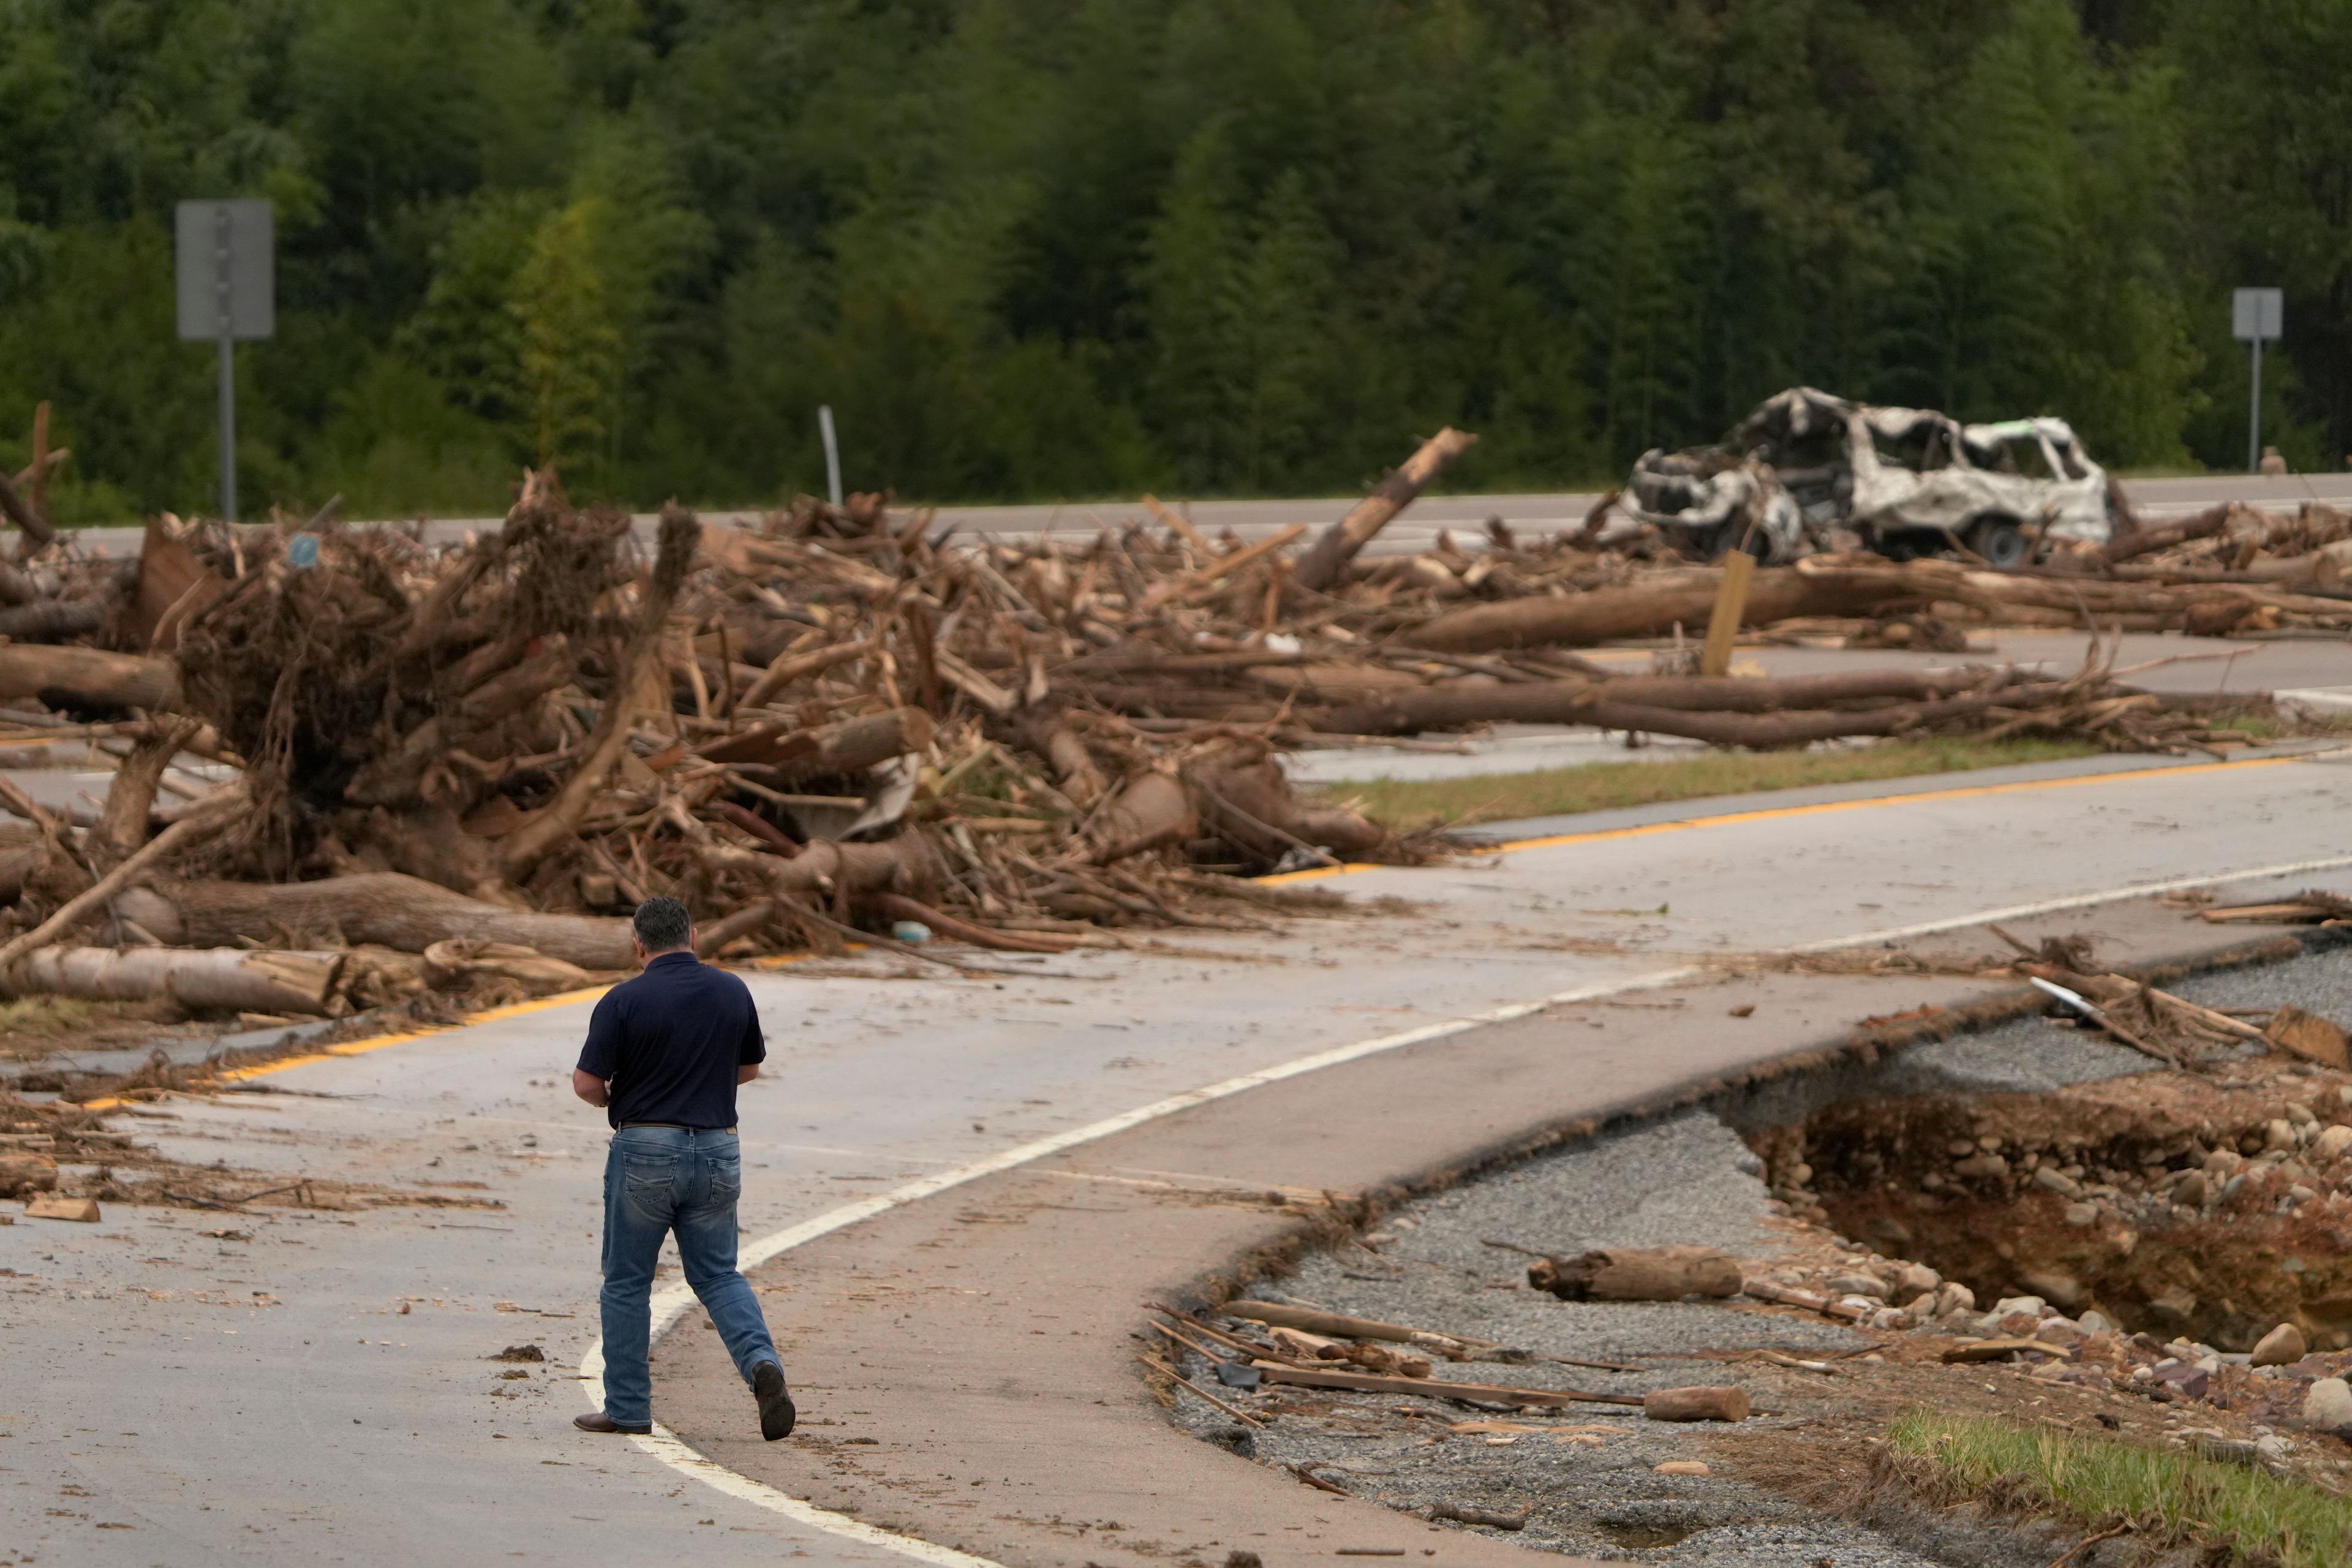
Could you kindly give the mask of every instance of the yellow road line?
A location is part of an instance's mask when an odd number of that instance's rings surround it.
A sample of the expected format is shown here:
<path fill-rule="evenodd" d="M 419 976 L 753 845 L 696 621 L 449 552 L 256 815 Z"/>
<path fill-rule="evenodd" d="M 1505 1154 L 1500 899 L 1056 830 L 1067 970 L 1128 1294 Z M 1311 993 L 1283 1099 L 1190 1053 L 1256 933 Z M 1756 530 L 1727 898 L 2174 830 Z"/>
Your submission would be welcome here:
<path fill-rule="evenodd" d="M 231 1068 L 212 1075 L 212 1082 L 245 1081 L 338 1058 L 357 1056 L 461 1029 L 601 999 L 613 986 L 600 985 L 545 996 L 471 1014 L 453 1023 L 323 1046 L 314 1051 Z M 793 953 L 770 956 L 752 961 L 753 968 L 778 969 L 813 958 L 814 953 Z M 82 1103 L 86 1110 L 119 1109 L 126 1101 L 113 1096 Z"/>
<path fill-rule="evenodd" d="M 2163 778 L 2288 764 L 2307 760 L 2308 752 L 2293 755 L 2140 769 L 2086 773 L 2060 778 L 1966 786 L 1790 806 L 1769 807 L 1709 816 L 1687 817 L 1625 827 L 1549 836 L 1507 842 L 1495 847 L 1503 853 L 1649 837 L 1696 829 L 1892 806 L 2042 791 L 2116 781 Z M 1270 885 L 1318 879 L 1384 868 L 1378 864 L 1358 862 L 1275 875 L 1259 879 Z"/>

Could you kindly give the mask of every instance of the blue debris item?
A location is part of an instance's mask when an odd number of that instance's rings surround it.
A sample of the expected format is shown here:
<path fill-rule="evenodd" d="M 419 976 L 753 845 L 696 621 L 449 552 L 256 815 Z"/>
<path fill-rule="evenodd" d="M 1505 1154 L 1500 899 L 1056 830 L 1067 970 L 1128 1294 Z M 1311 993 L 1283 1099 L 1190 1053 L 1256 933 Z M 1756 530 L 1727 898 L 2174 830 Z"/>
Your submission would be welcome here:
<path fill-rule="evenodd" d="M 301 533 L 294 536 L 288 543 L 287 561 L 293 569 L 307 570 L 316 567 L 320 555 L 320 539 L 316 534 Z"/>
<path fill-rule="evenodd" d="M 1214 1371 L 1217 1381 L 1224 1386 L 1246 1390 L 1255 1390 L 1261 1386 L 1264 1379 L 1260 1369 L 1234 1363 L 1219 1362 L 1215 1366 Z"/>
<path fill-rule="evenodd" d="M 900 943 L 918 944 L 925 942 L 932 938 L 933 933 L 929 926 L 919 921 L 904 920 L 894 922 L 891 931 L 892 937 Z"/>

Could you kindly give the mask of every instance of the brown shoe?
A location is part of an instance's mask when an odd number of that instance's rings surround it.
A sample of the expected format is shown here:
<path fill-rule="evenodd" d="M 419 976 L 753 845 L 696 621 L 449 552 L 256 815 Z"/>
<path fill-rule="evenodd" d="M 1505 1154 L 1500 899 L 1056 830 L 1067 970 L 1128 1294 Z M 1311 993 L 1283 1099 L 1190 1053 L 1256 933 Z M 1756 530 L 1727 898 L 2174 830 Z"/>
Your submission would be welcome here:
<path fill-rule="evenodd" d="M 644 1435 L 650 1433 L 650 1425 L 639 1426 L 624 1426 L 616 1423 L 602 1410 L 576 1415 L 572 1424 L 579 1429 L 592 1433 Z"/>

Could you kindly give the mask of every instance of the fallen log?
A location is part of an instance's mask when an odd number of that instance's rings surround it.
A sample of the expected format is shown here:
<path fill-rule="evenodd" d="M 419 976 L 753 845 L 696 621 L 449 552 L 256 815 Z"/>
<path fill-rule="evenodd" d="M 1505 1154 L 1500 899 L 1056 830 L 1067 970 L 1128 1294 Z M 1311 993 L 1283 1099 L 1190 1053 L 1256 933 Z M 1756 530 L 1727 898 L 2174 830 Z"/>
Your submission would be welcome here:
<path fill-rule="evenodd" d="M 77 647 L 11 644 L 0 647 L 0 700 L 34 697 L 53 707 L 116 710 L 137 708 L 154 710 L 176 709 L 182 699 L 178 669 L 171 661 Z"/>
<path fill-rule="evenodd" d="M 930 928 L 939 936 L 991 950 L 1035 953 L 1064 953 L 1076 944 L 1074 941 L 1037 934 L 1003 932 L 967 922 L 900 893 L 882 892 L 872 899 L 877 911 L 895 920 L 916 921 Z"/>
<path fill-rule="evenodd" d="M 58 1171 L 54 1160 L 43 1154 L 22 1151 L 0 1150 L 0 1197 L 17 1198 L 32 1193 L 54 1190 L 58 1181 Z"/>
<path fill-rule="evenodd" d="M 1441 470 L 1476 442 L 1476 436 L 1447 427 L 1424 442 L 1406 463 L 1391 473 L 1339 522 L 1328 528 L 1296 563 L 1291 580 L 1299 586 L 1321 593 L 1338 583 L 1347 565 L 1390 521 L 1412 501 Z"/>
<path fill-rule="evenodd" d="M 1193 837 L 1199 828 L 1198 816 L 1182 784 L 1164 771 L 1153 770 L 1139 773 L 1124 785 L 1095 823 L 1095 863 L 1103 865 Z"/>
<path fill-rule="evenodd" d="M 0 976 L 0 989 L 13 994 L 46 994 L 94 1001 L 136 1001 L 168 998 L 194 1010 L 324 1016 L 331 1012 L 345 954 L 339 952 L 256 951 L 238 948 L 186 949 L 146 946 L 112 947 L 47 947 Z"/>
<path fill-rule="evenodd" d="M 1400 644 L 1433 650 L 1469 653 L 1548 646 L 1592 646 L 1612 638 L 1664 635 L 1679 625 L 1695 629 L 1707 623 L 1719 589 L 1720 569 L 1695 569 L 1661 574 L 1626 586 L 1486 603 L 1446 613 L 1400 634 Z M 1882 605 L 1919 595 L 1917 586 L 1880 577 L 1832 576 L 1791 566 L 1755 572 L 1739 624 L 1754 626 L 1797 616 L 1845 616 L 1868 614 Z"/>
<path fill-rule="evenodd" d="M 109 613 L 107 606 L 98 600 L 68 600 L 45 599 L 0 609 L 0 636 L 19 642 L 49 643 L 93 634 L 104 624 Z"/>
<path fill-rule="evenodd" d="M 1674 1301 L 1693 1295 L 1724 1299 L 1739 1293 L 1743 1279 L 1736 1260 L 1718 1248 L 1697 1246 L 1671 1246 L 1654 1248 L 1614 1248 L 1590 1250 L 1576 1257 L 1540 1257 L 1528 1268 L 1528 1285 L 1567 1301 L 1604 1300 Z"/>
<path fill-rule="evenodd" d="M 1600 701 L 1673 710 L 1757 714 L 1826 708 L 1847 701 L 1928 701 L 2021 679 L 2013 671 L 1999 675 L 1981 670 L 1916 671 L 1891 669 L 1767 679 L 1696 677 L 1628 677 L 1596 680 L 1575 679 L 1489 685 L 1450 685 L 1386 689 L 1340 708 L 1317 722 L 1328 732 L 1361 734 L 1403 733 L 1497 722 L 1551 723 L 1592 722 L 1586 716 Z"/>
<path fill-rule="evenodd" d="M 1706 1421 L 1740 1422 L 1748 1418 L 1753 1409 L 1746 1391 L 1735 1385 L 1699 1385 L 1651 1392 L 1640 1401 L 1646 1419 L 1676 1422 Z"/>
<path fill-rule="evenodd" d="M 1566 1405 L 1578 1403 L 1599 1403 L 1636 1407 L 1645 1405 L 1642 1396 L 1575 1390 L 1546 1390 L 1331 1372 L 1260 1360 L 1252 1363 L 1265 1382 L 1353 1391 L 1419 1394 L 1430 1397 L 1530 1405 Z"/>
<path fill-rule="evenodd" d="M 1339 1338 L 1419 1343 L 1440 1347 L 1492 1348 L 1488 1342 L 1322 1310 L 1250 1300 L 1237 1300 L 1227 1303 L 1220 1310 L 1227 1316 Z"/>
<path fill-rule="evenodd" d="M 5 973 L 10 965 L 62 937 L 82 920 L 104 907 L 110 899 L 178 851 L 217 832 L 250 802 L 242 780 L 200 799 L 189 815 L 177 821 L 58 909 L 40 925 L 0 945 L 0 973 Z"/>
<path fill-rule="evenodd" d="M 924 749 L 937 730 L 932 717 L 919 707 L 903 707 L 810 729 L 798 729 L 783 724 L 768 725 L 699 746 L 695 753 L 707 761 L 768 771 L 761 775 L 778 784 L 817 777 L 857 773 L 896 757 Z"/>
<path fill-rule="evenodd" d="M 210 880 L 162 881 L 126 892 L 114 901 L 118 912 L 169 944 L 205 947 L 281 937 L 283 931 L 339 931 L 346 942 L 420 954 L 437 942 L 470 938 L 525 947 L 590 971 L 623 971 L 633 964 L 628 922 L 622 919 L 523 912 L 479 900 L 415 878 L 387 871 L 282 884 Z"/>
<path fill-rule="evenodd" d="M 1387 836 L 1378 824 L 1348 808 L 1313 803 L 1299 797 L 1268 753 L 1247 757 L 1221 747 L 1184 768 L 1184 781 L 1199 798 L 1200 816 L 1226 838 L 1256 854 L 1277 860 L 1293 849 L 1301 848 L 1358 856 L 1377 847 Z"/>
<path fill-rule="evenodd" d="M 150 837 L 150 816 L 162 779 L 186 740 L 201 726 L 194 721 L 165 721 L 150 730 L 118 767 L 99 819 L 84 843 L 95 867 L 110 866 L 138 850 Z"/>
<path fill-rule="evenodd" d="M 45 546 L 54 542 L 56 535 L 51 526 L 28 505 L 11 479 L 5 474 L 0 474 L 0 511 L 36 544 Z"/>
<path fill-rule="evenodd" d="M 1528 1511 L 1508 1512 L 1456 1503 L 1441 1501 L 1429 1506 L 1427 1517 L 1433 1521 L 1441 1520 L 1513 1531 L 1523 1530 L 1528 1521 Z"/>
<path fill-rule="evenodd" d="M 2156 528 L 2137 530 L 2113 541 L 2093 557 L 2096 564 L 2108 566 L 2168 549 L 2189 541 L 2215 535 L 2225 531 L 2233 503 L 2224 502 L 2180 521 Z"/>

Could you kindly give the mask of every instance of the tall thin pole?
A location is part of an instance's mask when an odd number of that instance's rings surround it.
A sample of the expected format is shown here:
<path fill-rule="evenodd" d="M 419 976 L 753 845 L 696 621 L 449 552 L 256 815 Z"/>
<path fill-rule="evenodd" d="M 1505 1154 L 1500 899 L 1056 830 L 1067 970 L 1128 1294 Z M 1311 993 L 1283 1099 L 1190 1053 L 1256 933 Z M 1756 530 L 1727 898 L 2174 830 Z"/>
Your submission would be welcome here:
<path fill-rule="evenodd" d="M 234 357 L 234 324 L 231 289 L 231 218 L 225 203 L 215 218 L 218 371 L 218 413 L 220 452 L 220 515 L 224 521 L 234 521 L 237 515 L 236 462 Z"/>
<path fill-rule="evenodd" d="M 2252 384 L 2250 413 L 2249 473 L 2259 473 L 2261 454 L 2261 402 L 2263 340 L 2258 331 L 2252 343 Z"/>
<path fill-rule="evenodd" d="M 833 413 L 829 405 L 820 405 L 818 416 L 826 467 L 829 501 L 838 510 L 845 503 L 838 446 Z"/>

